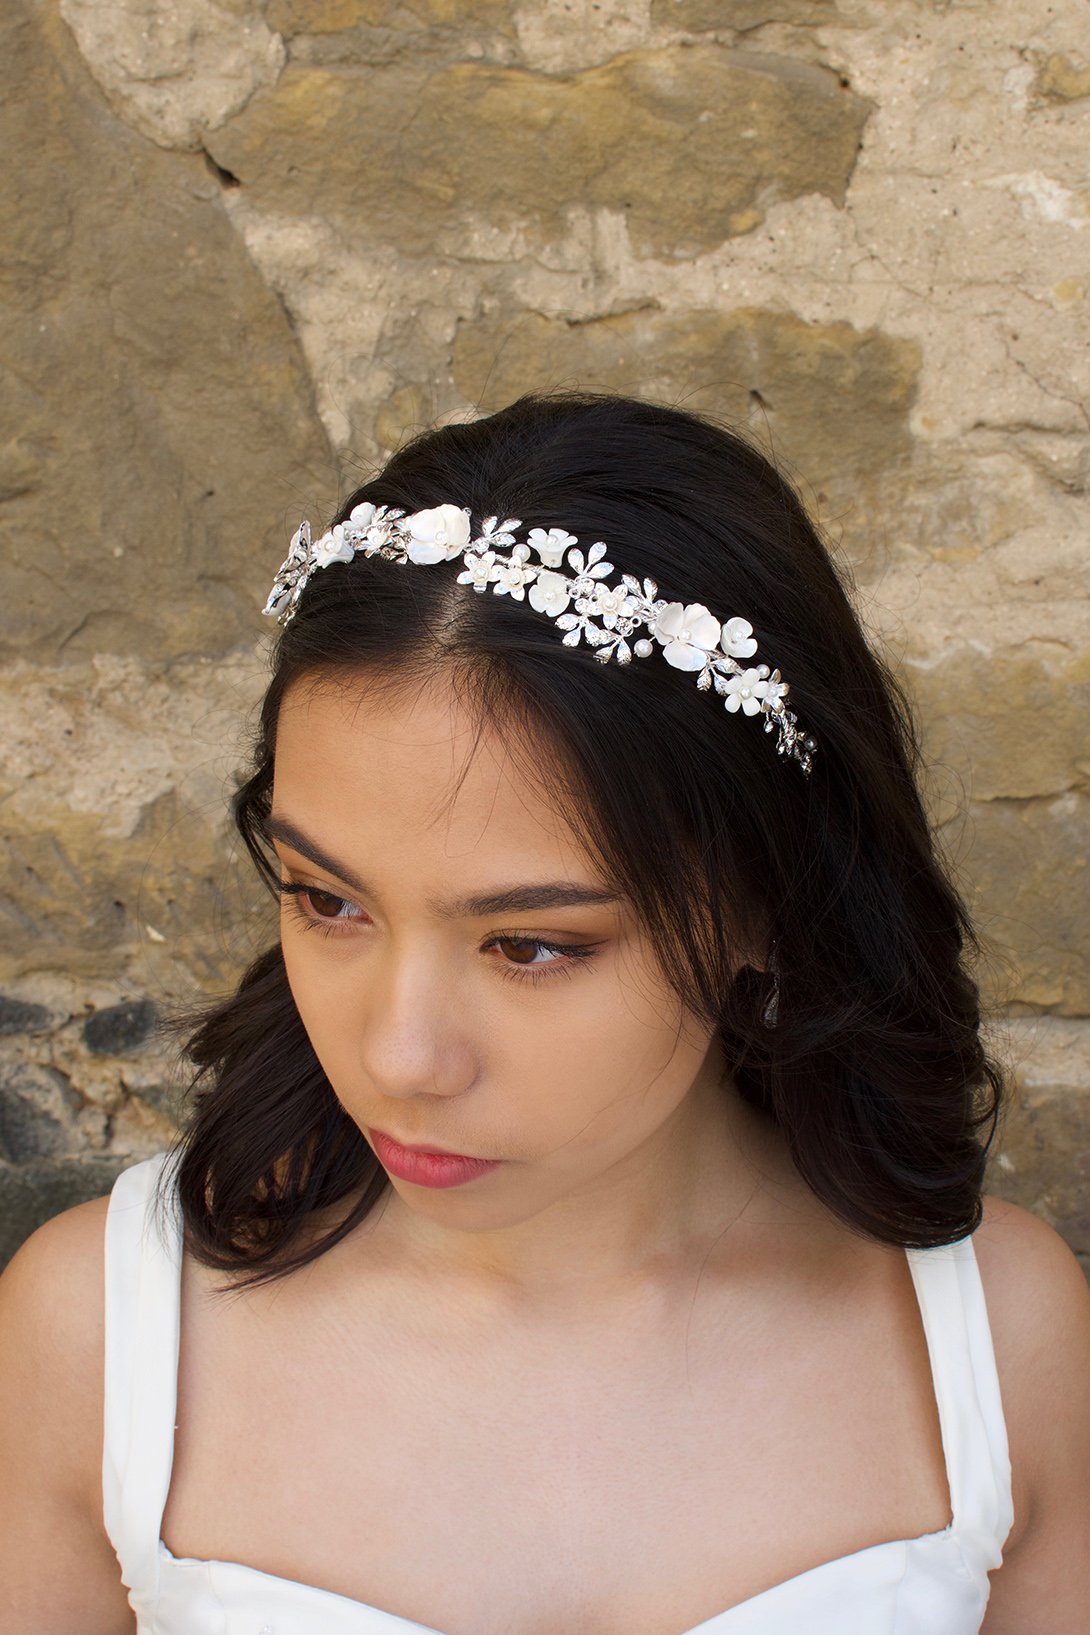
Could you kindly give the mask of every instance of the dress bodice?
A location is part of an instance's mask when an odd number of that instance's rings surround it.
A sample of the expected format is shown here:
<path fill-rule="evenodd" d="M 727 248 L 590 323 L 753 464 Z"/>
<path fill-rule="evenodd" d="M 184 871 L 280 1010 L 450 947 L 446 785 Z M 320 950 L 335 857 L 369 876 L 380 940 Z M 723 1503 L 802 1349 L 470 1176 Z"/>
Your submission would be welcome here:
<path fill-rule="evenodd" d="M 182 1230 L 176 1195 L 168 1190 L 165 1211 L 155 1209 L 157 1183 L 168 1154 L 162 1153 L 123 1170 L 112 1189 L 106 1224 L 106 1332 L 103 1473 L 104 1518 L 137 1619 L 137 1635 L 444 1635 L 441 1631 L 331 1592 L 232 1562 L 174 1557 L 160 1535 L 173 1461 L 179 1351 Z M 1014 1514 L 1006 1431 L 982 1286 L 971 1236 L 944 1248 L 906 1251 L 926 1335 L 950 1490 L 952 1521 L 939 1532 L 880 1543 L 801 1573 L 705 1620 L 686 1635 L 977 1635 L 989 1594 L 988 1572 L 998 1566 Z"/>

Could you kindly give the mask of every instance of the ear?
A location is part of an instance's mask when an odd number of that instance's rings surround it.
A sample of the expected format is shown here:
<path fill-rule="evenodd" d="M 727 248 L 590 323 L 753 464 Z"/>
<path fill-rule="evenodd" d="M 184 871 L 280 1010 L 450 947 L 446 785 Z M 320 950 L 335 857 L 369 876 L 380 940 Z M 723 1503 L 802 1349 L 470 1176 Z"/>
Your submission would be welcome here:
<path fill-rule="evenodd" d="M 769 971 L 774 963 L 774 945 L 770 938 L 764 937 L 757 943 L 744 951 L 737 968 L 748 967 L 762 973 Z"/>

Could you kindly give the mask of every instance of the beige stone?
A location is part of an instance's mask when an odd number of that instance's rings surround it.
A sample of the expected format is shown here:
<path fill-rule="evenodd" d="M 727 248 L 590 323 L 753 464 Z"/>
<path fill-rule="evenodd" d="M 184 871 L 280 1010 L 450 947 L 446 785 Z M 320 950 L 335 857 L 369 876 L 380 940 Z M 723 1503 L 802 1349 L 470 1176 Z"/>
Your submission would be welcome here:
<path fill-rule="evenodd" d="M 534 0 L 516 0 L 513 9 L 520 63 L 529 68 L 551 74 L 570 74 L 607 61 L 624 52 L 649 44 L 648 0 L 563 0 L 563 4 L 543 5 Z"/>
<path fill-rule="evenodd" d="M 842 88 L 834 74 L 800 61 L 696 45 L 686 50 L 635 50 L 566 78 L 462 62 L 436 69 L 396 66 L 357 72 L 288 66 L 275 90 L 256 95 L 242 114 L 207 139 L 210 153 L 245 186 L 252 207 L 271 212 L 312 212 L 333 222 L 366 224 L 367 234 L 412 256 L 461 253 L 476 224 L 519 229 L 528 243 L 544 247 L 562 233 L 572 210 L 601 209 L 622 213 L 636 255 L 682 258 L 703 252 L 738 232 L 749 232 L 773 202 L 815 191 L 842 203 L 870 105 Z"/>
<path fill-rule="evenodd" d="M 954 473 L 931 471 L 917 455 L 910 483 L 903 484 L 891 557 L 881 572 L 859 587 L 857 603 L 865 624 L 907 686 L 921 723 L 932 811 L 937 821 L 950 822 L 966 804 L 1053 797 L 1085 789 L 1090 775 L 1090 667 L 1087 660 L 1087 608 L 1090 603 L 1090 562 L 1087 558 L 1085 509 L 1028 466 L 999 455 L 965 461 Z"/>
<path fill-rule="evenodd" d="M 239 111 L 259 86 L 274 83 L 286 60 L 283 42 L 248 0 L 112 0 L 106 7 L 96 0 L 60 0 L 60 9 L 94 75 L 116 109 L 139 131 L 168 147 L 198 147 L 203 133 Z"/>
<path fill-rule="evenodd" d="M 6 372 L 0 382 L 0 491 L 11 495 L 0 639 L 9 650 L 52 661 L 111 649 L 168 657 L 189 651 L 210 655 L 253 640 L 260 618 L 254 607 L 282 556 L 303 493 L 330 485 L 330 458 L 299 350 L 279 300 L 263 285 L 223 211 L 219 187 L 196 156 L 163 152 L 112 119 L 55 14 L 20 14 L 5 10 L 0 47 L 14 91 L 0 112 L 6 151 L 21 156 L 0 173 L 0 217 L 6 242 L 19 246 L 3 285 Z"/>
<path fill-rule="evenodd" d="M 251 950 L 250 933 L 264 922 L 263 897 L 249 862 L 231 864 L 228 801 L 247 760 L 246 732 L 265 679 L 256 655 L 217 666 L 200 660 L 171 667 L 103 657 L 86 666 L 37 670 L 25 665 L 8 666 L 0 684 L 0 733 L 6 748 L 1 785 L 11 861 L 7 905 L 20 934 L 6 938 L 0 956 L 0 983 L 20 982 L 45 963 L 84 979 L 130 972 L 173 988 L 221 986 Z"/>
<path fill-rule="evenodd" d="M 1086 928 L 1090 920 L 1090 804 L 1084 792 L 1072 791 L 1053 797 L 975 802 L 944 828 L 943 842 L 956 867 L 970 910 L 989 948 L 989 965 L 983 976 L 988 993 L 995 1000 L 1049 1009 L 1061 1016 L 1085 1015 L 1090 1009 L 1090 966 L 1084 956 Z"/>
<path fill-rule="evenodd" d="M 834 0 L 651 0 L 651 17 L 655 26 L 693 31 L 746 31 L 771 23 L 782 23 L 813 26 L 836 21 L 838 13 Z"/>
<path fill-rule="evenodd" d="M 1011 800 L 1057 796 L 1086 785 L 1090 770 L 1090 653 L 1085 647 L 1073 650 L 1043 630 L 1040 639 L 1020 640 L 1020 632 L 1011 632 L 1011 640 L 993 645 L 989 639 L 960 642 L 940 649 L 930 662 L 906 667 L 913 694 L 926 724 L 929 756 L 940 766 L 957 768 L 970 780 L 969 789 L 976 801 Z M 962 615 L 973 624 L 973 610 L 966 606 Z"/>
<path fill-rule="evenodd" d="M 1077 67 L 1064 53 L 1058 52 L 1049 55 L 1039 66 L 1033 88 L 1037 95 L 1050 102 L 1067 103 L 1090 96 L 1090 66 Z"/>
<path fill-rule="evenodd" d="M 303 34 L 330 34 L 350 31 L 360 26 L 407 31 L 425 39 L 430 28 L 468 30 L 481 26 L 505 30 L 510 28 L 510 0 L 270 0 L 264 11 L 269 25 L 288 37 Z"/>
<path fill-rule="evenodd" d="M 989 1169 L 989 1189 L 1029 1209 L 1053 1225 L 1083 1257 L 1090 1257 L 1090 1024 L 1047 1016 L 1012 1020 L 1001 1039 L 1001 1055 L 1011 1070 L 1010 1106 L 997 1137 Z"/>

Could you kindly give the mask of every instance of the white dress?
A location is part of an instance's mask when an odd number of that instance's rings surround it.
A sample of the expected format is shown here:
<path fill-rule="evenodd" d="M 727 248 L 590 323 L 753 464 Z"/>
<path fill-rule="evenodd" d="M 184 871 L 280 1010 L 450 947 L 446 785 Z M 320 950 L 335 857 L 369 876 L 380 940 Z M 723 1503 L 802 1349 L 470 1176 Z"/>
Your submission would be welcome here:
<path fill-rule="evenodd" d="M 103 1480 L 105 1522 L 137 1620 L 138 1635 L 443 1635 L 440 1631 L 340 1595 L 232 1562 L 174 1557 L 159 1535 L 172 1469 L 179 1345 L 181 1214 L 171 1191 L 169 1222 L 152 1206 L 163 1153 L 123 1170 L 112 1189 L 105 1234 L 106 1316 Z M 701 1622 L 685 1635 L 978 1635 L 989 1591 L 988 1571 L 998 1566 L 1013 1517 L 1007 1439 L 987 1315 L 972 1240 L 971 1236 L 950 1247 L 907 1252 L 927 1340 L 950 1489 L 952 1522 L 941 1531 L 871 1546 L 804 1572 Z"/>

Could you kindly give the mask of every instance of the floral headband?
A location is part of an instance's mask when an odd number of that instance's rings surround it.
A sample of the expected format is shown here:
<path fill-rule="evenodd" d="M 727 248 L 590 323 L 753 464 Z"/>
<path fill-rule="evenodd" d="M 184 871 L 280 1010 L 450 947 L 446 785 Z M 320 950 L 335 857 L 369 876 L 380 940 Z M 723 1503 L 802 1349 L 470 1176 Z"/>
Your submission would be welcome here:
<path fill-rule="evenodd" d="M 425 566 L 461 558 L 465 565 L 456 582 L 523 601 L 555 621 L 568 647 L 585 640 L 601 663 L 613 658 L 621 665 L 652 655 L 658 644 L 666 661 L 677 669 L 694 673 L 698 690 L 716 689 L 729 713 L 763 714 L 765 732 L 777 732 L 776 752 L 795 760 L 809 776 L 816 744 L 800 730 L 796 715 L 784 705 L 789 685 L 765 663 L 748 668 L 737 662 L 757 655 L 750 622 L 735 615 L 722 624 L 704 605 L 659 600 L 656 582 L 622 573 L 617 584 L 604 583 L 614 566 L 603 559 L 607 546 L 597 540 L 584 555 L 575 536 L 558 527 L 530 529 L 526 543 L 515 543 L 514 531 L 522 526 L 518 519 L 485 518 L 479 534 L 473 538 L 469 511 L 449 503 L 407 515 L 403 510 L 364 502 L 354 508 L 349 517 L 312 542 L 308 521 L 298 527 L 262 611 L 286 625 L 294 616 L 305 585 L 315 570 L 362 555 Z M 643 627 L 653 639 L 628 640 Z"/>

